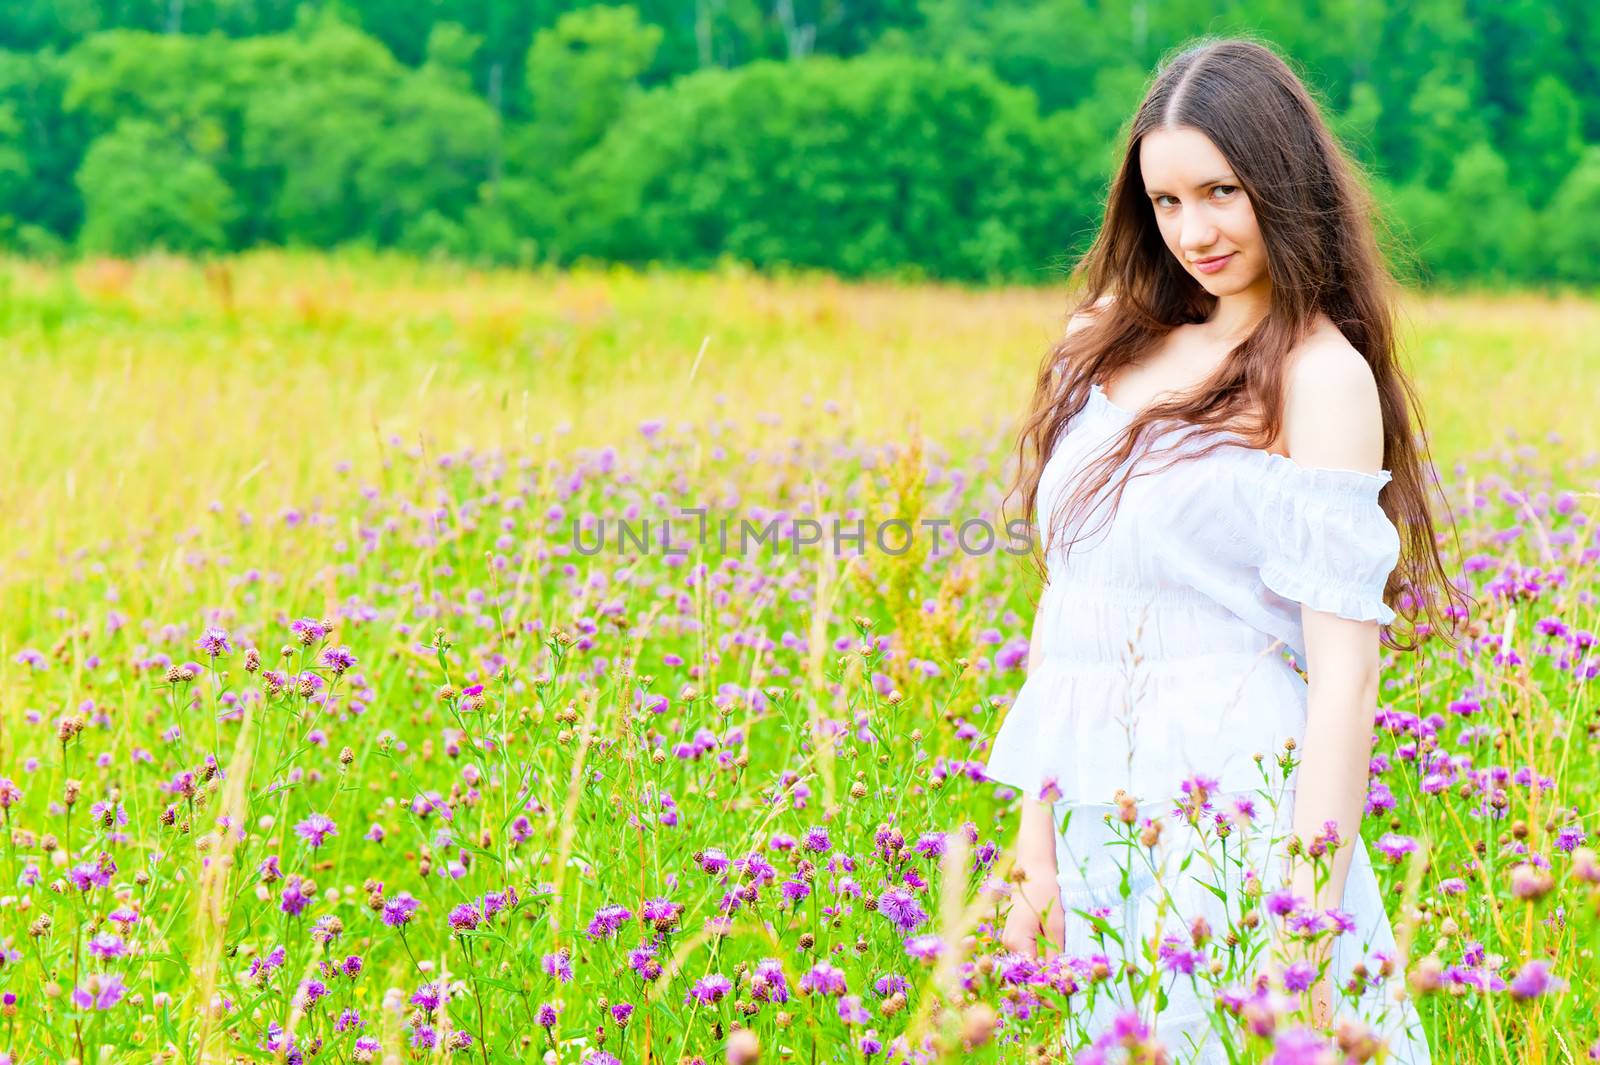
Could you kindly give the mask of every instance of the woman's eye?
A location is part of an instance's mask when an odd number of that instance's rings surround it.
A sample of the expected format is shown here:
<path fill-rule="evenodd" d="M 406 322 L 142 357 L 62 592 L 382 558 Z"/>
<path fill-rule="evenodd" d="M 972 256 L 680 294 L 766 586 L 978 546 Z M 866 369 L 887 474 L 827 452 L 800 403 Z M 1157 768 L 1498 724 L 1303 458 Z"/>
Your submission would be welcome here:
<path fill-rule="evenodd" d="M 1230 185 L 1217 185 L 1212 188 L 1213 195 L 1219 192 L 1224 193 L 1220 198 L 1229 198 L 1238 191 L 1238 187 Z M 1152 198 L 1156 206 L 1161 207 L 1170 206 L 1166 201 L 1172 201 L 1175 206 L 1176 198 L 1167 194 L 1159 194 Z"/>

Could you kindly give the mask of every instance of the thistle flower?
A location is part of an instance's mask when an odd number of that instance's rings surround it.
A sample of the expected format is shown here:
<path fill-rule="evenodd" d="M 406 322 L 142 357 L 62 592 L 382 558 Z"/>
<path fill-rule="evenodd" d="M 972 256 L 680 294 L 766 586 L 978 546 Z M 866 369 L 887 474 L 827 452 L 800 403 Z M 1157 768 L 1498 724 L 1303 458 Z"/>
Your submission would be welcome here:
<path fill-rule="evenodd" d="M 328 623 L 308 618 L 302 618 L 291 623 L 290 629 L 300 644 L 308 647 L 322 640 L 328 633 L 331 627 Z"/>
<path fill-rule="evenodd" d="M 1529 862 L 1517 864 L 1511 871 L 1511 890 L 1513 897 L 1530 901 L 1540 899 L 1554 889 L 1554 880 L 1549 872 Z"/>
<path fill-rule="evenodd" d="M 231 649 L 228 632 L 220 628 L 212 627 L 206 629 L 197 641 L 198 648 L 207 655 L 213 658 L 229 653 Z"/>
<path fill-rule="evenodd" d="M 1303 959 L 1294 962 L 1283 971 L 1283 982 L 1286 990 L 1294 993 L 1303 992 L 1310 988 L 1317 978 L 1317 969 L 1309 962 Z"/>
<path fill-rule="evenodd" d="M 127 991 L 121 975 L 116 973 L 94 973 L 89 976 L 85 983 L 75 988 L 72 994 L 72 1003 L 80 1010 L 102 1011 L 111 1009 L 123 998 Z"/>
<path fill-rule="evenodd" d="M 313 813 L 294 826 L 294 832 L 313 849 L 320 848 L 330 836 L 337 835 L 336 823 L 324 814 Z"/>
<path fill-rule="evenodd" d="M 895 888 L 886 891 L 879 897 L 877 905 L 878 911 L 893 922 L 902 933 L 914 931 L 928 920 L 928 914 L 910 893 L 902 889 Z"/>
<path fill-rule="evenodd" d="M 871 1014 L 862 1006 L 859 996 L 853 995 L 846 995 L 839 999 L 837 1008 L 839 1017 L 847 1024 L 864 1024 L 871 1020 Z"/>
<path fill-rule="evenodd" d="M 886 998 L 892 995 L 908 991 L 909 987 L 907 980 L 901 975 L 894 973 L 889 973 L 881 976 L 874 982 L 873 988 L 876 994 Z"/>
<path fill-rule="evenodd" d="M 847 989 L 845 975 L 843 971 L 825 961 L 819 961 L 800 979 L 799 988 L 804 993 L 815 993 L 836 996 L 844 994 Z"/>
<path fill-rule="evenodd" d="M 543 955 L 541 959 L 541 966 L 545 974 L 553 977 L 562 983 L 569 983 L 573 977 L 573 972 L 570 956 L 563 951 Z"/>
<path fill-rule="evenodd" d="M 663 897 L 656 897 L 646 901 L 643 907 L 642 914 L 643 919 L 654 927 L 657 931 L 664 932 L 672 931 L 677 925 L 683 910 L 683 904 L 675 902 Z"/>
<path fill-rule="evenodd" d="M 303 912 L 315 898 L 315 887 L 314 883 L 298 874 L 290 874 L 286 880 L 280 898 L 280 909 L 291 916 L 297 916 Z"/>
<path fill-rule="evenodd" d="M 719 1002 L 732 988 L 731 982 L 722 974 L 712 973 L 697 980 L 684 1000 L 685 1004 L 693 998 L 706 1006 Z"/>
<path fill-rule="evenodd" d="M 645 981 L 653 980 L 659 976 L 662 970 L 660 963 L 656 960 L 657 948 L 649 943 L 642 943 L 628 953 L 628 966 Z"/>
<path fill-rule="evenodd" d="M 1302 1027 L 1297 1027 L 1278 1034 L 1274 1041 L 1273 1053 L 1266 1060 L 1266 1065 L 1318 1065 L 1325 1060 L 1327 1040 L 1318 1033 Z"/>
<path fill-rule="evenodd" d="M 318 918 L 314 923 L 310 933 L 313 940 L 318 943 L 326 945 L 343 933 L 343 921 L 336 915 L 329 914 Z"/>
<path fill-rule="evenodd" d="M 1563 981 L 1551 975 L 1549 962 L 1543 959 L 1532 959 L 1524 964 L 1509 984 L 1509 989 L 1514 998 L 1525 1000 L 1540 996 L 1551 990 L 1559 990 L 1565 986 Z"/>
<path fill-rule="evenodd" d="M 1406 854 L 1416 851 L 1418 845 L 1415 839 L 1407 836 L 1390 833 L 1386 833 L 1377 841 L 1376 848 L 1392 863 L 1396 863 Z"/>
<path fill-rule="evenodd" d="M 427 1012 L 431 1013 L 439 1008 L 447 998 L 447 993 L 440 983 L 436 981 L 423 984 L 410 997 L 409 1002 Z"/>
<path fill-rule="evenodd" d="M 787 979 L 779 959 L 769 957 L 761 959 L 757 964 L 752 977 L 752 996 L 755 1000 L 782 1004 L 790 1000 Z"/>
<path fill-rule="evenodd" d="M 320 662 L 337 676 L 343 674 L 355 665 L 357 660 L 347 646 L 325 649 L 320 656 Z"/>
<path fill-rule="evenodd" d="M 1165 1049 L 1135 1012 L 1129 1011 L 1117 1015 L 1109 1026 L 1095 1041 L 1092 1046 L 1074 1059 L 1080 1065 L 1109 1065 L 1114 1061 L 1137 1061 L 1163 1065 L 1170 1060 Z M 1122 1049 L 1127 1054 L 1113 1056 L 1111 1051 Z"/>
<path fill-rule="evenodd" d="M 1559 849 L 1570 854 L 1586 841 L 1587 837 L 1582 828 L 1576 825 L 1569 825 L 1561 828 L 1558 832 L 1555 846 Z"/>
<path fill-rule="evenodd" d="M 107 960 L 124 956 L 127 952 L 127 945 L 121 936 L 108 932 L 100 932 L 89 941 L 88 948 L 90 953 Z"/>
<path fill-rule="evenodd" d="M 419 902 L 408 893 L 401 893 L 384 903 L 381 916 L 383 923 L 391 927 L 401 928 L 411 921 L 419 906 Z"/>
<path fill-rule="evenodd" d="M 1304 901 L 1300 896 L 1294 894 L 1291 889 L 1286 887 L 1275 890 L 1266 896 L 1266 905 L 1269 912 L 1280 917 L 1286 916 L 1302 908 Z"/>
<path fill-rule="evenodd" d="M 588 926 L 587 933 L 591 938 L 605 938 L 614 935 L 622 925 L 632 916 L 631 911 L 619 904 L 609 904 L 599 908 Z"/>

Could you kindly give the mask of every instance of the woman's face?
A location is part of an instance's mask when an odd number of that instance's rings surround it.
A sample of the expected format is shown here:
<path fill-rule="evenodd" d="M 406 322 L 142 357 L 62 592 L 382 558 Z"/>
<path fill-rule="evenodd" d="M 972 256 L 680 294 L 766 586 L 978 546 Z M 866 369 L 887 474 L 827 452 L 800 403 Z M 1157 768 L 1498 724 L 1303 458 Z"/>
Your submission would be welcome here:
<path fill-rule="evenodd" d="M 1164 242 L 1186 271 L 1209 292 L 1218 297 L 1250 291 L 1260 294 L 1269 286 L 1265 248 L 1251 203 L 1223 155 L 1205 134 L 1190 127 L 1156 130 L 1141 138 L 1139 159 L 1142 179 Z"/>

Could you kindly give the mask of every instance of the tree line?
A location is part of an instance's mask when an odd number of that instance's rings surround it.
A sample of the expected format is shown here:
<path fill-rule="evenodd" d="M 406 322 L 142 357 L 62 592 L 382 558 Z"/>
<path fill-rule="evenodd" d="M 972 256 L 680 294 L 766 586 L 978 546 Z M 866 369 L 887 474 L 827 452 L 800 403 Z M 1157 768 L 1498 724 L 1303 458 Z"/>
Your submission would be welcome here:
<path fill-rule="evenodd" d="M 1178 0 L 849 0 L 706 0 L 641 0 L 636 5 L 576 4 L 572 0 L 295 3 L 282 0 L 63 0 L 0 6 L 0 242 L 21 254 L 134 254 L 153 248 L 199 255 L 260 246 L 393 248 L 487 262 L 566 265 L 583 259 L 705 267 L 729 256 L 761 268 L 822 268 L 847 276 L 894 275 L 983 282 L 1048 280 L 1093 235 L 1118 137 L 1162 52 L 1199 34 L 1247 32 L 1279 48 L 1313 85 L 1337 134 L 1373 175 L 1396 268 L 1415 281 L 1509 284 L 1600 283 L 1600 14 L 1580 0 L 1398 3 L 1339 0 L 1290 7 L 1271 0 L 1198 5 Z"/>

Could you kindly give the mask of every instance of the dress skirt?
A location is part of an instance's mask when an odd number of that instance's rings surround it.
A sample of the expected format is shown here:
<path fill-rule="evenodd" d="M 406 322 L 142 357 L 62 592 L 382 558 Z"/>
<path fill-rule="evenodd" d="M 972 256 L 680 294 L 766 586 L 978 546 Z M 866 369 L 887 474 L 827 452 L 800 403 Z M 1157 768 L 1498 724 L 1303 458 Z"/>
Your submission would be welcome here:
<path fill-rule="evenodd" d="M 1054 803 L 1058 886 L 1065 919 L 1065 958 L 1086 960 L 1103 954 L 1114 974 L 1126 958 L 1146 974 L 1154 967 L 1144 951 L 1159 928 L 1170 952 L 1195 952 L 1191 924 L 1203 915 L 1212 934 L 1191 976 L 1156 963 L 1168 1001 L 1158 1013 L 1151 995 L 1141 997 L 1139 1015 L 1166 1047 L 1173 1065 L 1227 1065 L 1230 1059 L 1211 1013 L 1219 1015 L 1232 1046 L 1244 1047 L 1241 1021 L 1228 1015 L 1216 995 L 1224 989 L 1248 995 L 1271 952 L 1262 948 L 1247 971 L 1241 957 L 1230 972 L 1209 978 L 1205 966 L 1213 956 L 1228 965 L 1230 954 L 1222 939 L 1239 921 L 1247 869 L 1263 887 L 1254 911 L 1262 923 L 1250 934 L 1257 945 L 1268 942 L 1268 924 L 1283 921 L 1268 912 L 1265 896 L 1284 884 L 1283 847 L 1292 830 L 1293 790 L 1279 786 L 1275 791 L 1210 795 L 1195 826 L 1170 803 L 1143 805 L 1132 828 L 1116 821 L 1116 806 L 1063 800 Z M 1380 889 L 1363 840 L 1357 837 L 1340 908 L 1355 927 L 1335 937 L 1330 966 L 1335 1017 L 1359 1019 L 1387 1043 L 1394 1065 L 1430 1065 L 1429 1045 L 1413 1002 L 1394 994 L 1404 987 L 1403 969 Z M 1126 981 L 1106 980 L 1095 986 L 1093 1007 L 1087 1005 L 1088 986 L 1068 999 L 1067 1049 L 1085 1048 L 1134 1004 Z M 1152 852 L 1136 843 L 1145 819 L 1158 819 L 1163 827 Z M 1365 963 L 1364 989 L 1355 1002 L 1342 992 L 1358 962 Z M 1097 934 L 1095 925 L 1079 912 L 1098 909 L 1123 942 Z M 1229 815 L 1231 833 L 1220 840 L 1214 829 L 1217 814 Z M 1247 800 L 1248 823 L 1235 810 L 1239 799 Z M 1123 868 L 1129 869 L 1127 899 L 1121 896 Z M 1390 959 L 1391 976 L 1380 976 L 1385 959 Z M 1219 887 L 1227 898 L 1218 898 L 1206 885 Z"/>

